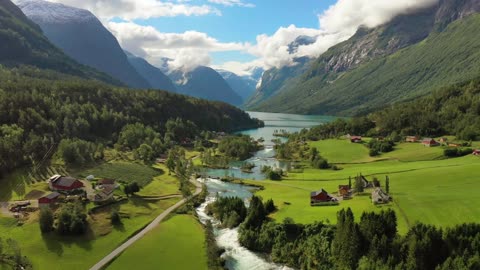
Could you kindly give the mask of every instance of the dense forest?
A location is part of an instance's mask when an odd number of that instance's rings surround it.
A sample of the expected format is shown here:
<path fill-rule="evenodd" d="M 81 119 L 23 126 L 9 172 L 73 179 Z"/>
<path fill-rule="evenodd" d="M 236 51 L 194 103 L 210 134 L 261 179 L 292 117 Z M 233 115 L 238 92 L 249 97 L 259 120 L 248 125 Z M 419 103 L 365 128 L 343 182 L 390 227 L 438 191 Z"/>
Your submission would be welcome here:
<path fill-rule="evenodd" d="M 264 204 L 261 198 L 253 196 L 245 217 L 241 221 L 239 232 L 239 240 L 242 245 L 252 250 L 269 254 L 272 260 L 299 269 L 379 269 L 383 270 L 394 269 L 428 270 L 465 269 L 480 269 L 480 224 L 463 224 L 444 229 L 429 225 L 418 223 L 412 226 L 405 235 L 398 235 L 397 230 L 397 218 L 393 209 L 379 212 L 364 212 L 357 223 L 350 209 L 344 209 L 338 212 L 338 221 L 336 225 L 332 225 L 319 222 L 304 225 L 295 223 L 293 219 L 287 218 L 280 224 L 268 218 L 268 214 L 275 209 L 271 200 Z M 223 213 L 223 220 L 236 219 L 240 216 L 237 213 L 241 207 L 232 207 L 233 198 L 218 201 L 214 208 L 223 210 L 216 213 Z"/>
<path fill-rule="evenodd" d="M 195 133 L 203 130 L 220 131 L 230 131 L 261 126 L 261 121 L 250 118 L 248 114 L 234 107 L 224 103 L 207 101 L 162 91 L 132 90 L 118 88 L 94 81 L 88 81 L 59 74 L 52 71 L 47 72 L 32 68 L 22 68 L 8 70 L 0 67 L 0 150 L 2 154 L 0 162 L 0 171 L 4 172 L 26 164 L 34 164 L 44 159 L 46 155 L 55 150 L 58 144 L 68 150 L 69 145 L 77 144 L 81 149 L 90 149 L 88 156 L 80 155 L 87 159 L 93 159 L 95 154 L 91 150 L 106 146 L 124 148 L 134 150 L 141 146 L 140 140 L 146 142 L 149 147 L 161 149 L 160 145 L 168 146 L 180 143 L 186 139 L 194 139 Z M 77 155 L 81 151 L 74 147 L 67 152 Z M 61 144 L 61 140 L 71 140 L 70 143 Z M 143 150 L 149 148 L 144 146 Z"/>
<path fill-rule="evenodd" d="M 291 136 L 297 139 L 310 139 L 315 140 L 340 136 L 345 134 L 371 136 L 390 136 L 394 138 L 400 136 L 433 136 L 454 135 L 463 140 L 480 140 L 480 78 L 440 89 L 427 96 L 403 103 L 399 103 L 365 116 L 348 119 L 339 119 L 333 122 L 306 130 Z"/>

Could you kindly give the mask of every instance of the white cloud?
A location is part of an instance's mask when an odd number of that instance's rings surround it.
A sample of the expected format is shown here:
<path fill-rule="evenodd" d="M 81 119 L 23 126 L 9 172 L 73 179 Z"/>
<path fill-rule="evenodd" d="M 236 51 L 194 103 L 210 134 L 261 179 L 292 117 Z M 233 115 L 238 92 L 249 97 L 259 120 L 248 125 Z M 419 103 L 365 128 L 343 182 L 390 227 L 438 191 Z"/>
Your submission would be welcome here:
<path fill-rule="evenodd" d="M 251 75 L 253 70 L 257 67 L 259 67 L 263 66 L 263 64 L 260 59 L 258 59 L 250 62 L 246 62 L 230 61 L 223 63 L 220 65 L 213 65 L 212 68 L 220 70 L 226 70 L 234 73 L 240 76 L 247 76 Z"/>
<path fill-rule="evenodd" d="M 279 28 L 272 36 L 264 35 L 257 36 L 257 44 L 247 50 L 248 52 L 258 57 L 262 67 L 266 69 L 274 67 L 280 68 L 281 67 L 295 64 L 294 59 L 302 56 L 313 57 L 317 57 L 334 45 L 346 40 L 352 36 L 360 26 L 374 27 L 386 23 L 397 15 L 407 13 L 413 10 L 430 6 L 438 2 L 438 0 L 398 0 L 394 1 L 376 0 L 339 0 L 319 16 L 319 29 L 298 28 L 293 25 Z M 314 36 L 318 37 L 316 42 L 312 44 L 299 46 L 297 51 L 291 55 L 288 51 L 288 47 L 299 35 Z"/>
<path fill-rule="evenodd" d="M 255 5 L 251 3 L 246 3 L 240 0 L 208 0 L 208 2 L 216 4 L 218 4 L 226 6 L 232 6 L 249 7 L 255 7 Z"/>
<path fill-rule="evenodd" d="M 163 57 L 174 59 L 169 62 L 169 67 L 173 69 L 181 69 L 187 72 L 200 65 L 209 65 L 211 61 L 210 52 L 231 51 L 242 51 L 248 45 L 240 43 L 223 43 L 211 37 L 204 33 L 195 31 L 187 31 L 183 33 L 162 33 L 150 26 L 143 26 L 130 22 L 117 23 L 113 22 L 109 22 L 107 26 L 117 38 L 123 48 L 139 56 L 146 58 L 155 64 L 160 64 Z"/>
<path fill-rule="evenodd" d="M 186 16 L 199 16 L 211 14 L 221 15 L 221 12 L 217 9 L 208 5 L 194 5 L 187 3 L 190 1 L 181 1 L 173 2 L 154 0 L 50 0 L 48 1 L 61 3 L 67 5 L 89 10 L 103 21 L 107 21 L 112 18 L 117 17 L 121 18 L 125 20 L 144 19 L 163 17 L 171 17 L 183 15 Z"/>
<path fill-rule="evenodd" d="M 247 75 L 250 71 L 252 66 L 257 66 L 267 69 L 295 64 L 294 59 L 300 57 L 317 57 L 331 47 L 351 37 L 360 26 L 374 27 L 387 22 L 397 15 L 434 4 L 439 0 L 398 0 L 394 1 L 378 0 L 339 0 L 325 11 L 318 16 L 319 28 L 302 28 L 291 25 L 287 27 L 280 27 L 273 35 L 262 34 L 257 36 L 255 44 L 232 42 L 227 43 L 221 42 L 205 33 L 194 31 L 187 31 L 183 33 L 162 33 L 149 26 L 140 26 L 130 21 L 137 18 L 146 19 L 155 17 L 184 15 L 191 16 L 214 14 L 221 15 L 219 10 L 207 4 L 196 5 L 190 0 L 49 0 L 88 9 L 101 18 L 107 26 L 116 36 L 124 48 L 157 64 L 161 63 L 160 58 L 167 57 L 173 59 L 170 63 L 170 67 L 190 70 L 199 65 L 209 65 L 211 61 L 210 52 L 227 51 L 242 51 L 257 57 L 256 60 L 246 63 L 230 61 L 216 67 L 232 71 L 241 75 Z M 289 53 L 288 47 L 297 37 L 303 35 L 317 38 L 315 43 L 307 45 L 300 45 L 294 53 Z M 244 0 L 208 0 L 208 3 L 226 6 L 239 6 L 248 7 L 253 5 Z M 120 23 L 107 22 L 114 17 L 119 17 L 129 22 Z"/>

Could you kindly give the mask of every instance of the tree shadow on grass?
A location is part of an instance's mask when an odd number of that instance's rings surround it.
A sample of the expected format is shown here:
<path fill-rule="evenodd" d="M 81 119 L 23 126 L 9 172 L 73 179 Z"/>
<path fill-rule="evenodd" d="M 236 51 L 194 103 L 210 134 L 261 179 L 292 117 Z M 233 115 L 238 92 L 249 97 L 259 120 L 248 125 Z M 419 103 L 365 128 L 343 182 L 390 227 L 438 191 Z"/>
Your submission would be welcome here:
<path fill-rule="evenodd" d="M 70 248 L 73 244 L 83 249 L 88 251 L 92 250 L 92 242 L 94 235 L 93 231 L 91 229 L 87 229 L 87 231 L 84 235 L 74 236 L 66 236 L 58 235 L 55 231 L 48 233 L 42 234 L 42 238 L 48 250 L 52 252 L 61 257 L 64 253 L 65 248 Z"/>
<path fill-rule="evenodd" d="M 123 222 L 118 223 L 120 224 L 114 224 L 113 227 L 115 230 L 122 232 L 125 232 L 126 231 Z"/>
<path fill-rule="evenodd" d="M 134 196 L 132 196 L 128 199 L 136 206 L 143 207 L 149 209 L 147 210 L 152 210 L 150 203 L 152 203 L 152 201 L 148 201 L 142 198 Z"/>
<path fill-rule="evenodd" d="M 51 232 L 49 233 L 42 233 L 42 238 L 48 250 L 55 253 L 58 256 L 62 256 L 64 251 L 63 248 L 63 247 L 59 240 L 58 242 L 58 237 L 59 236 L 55 235 L 55 232 Z"/>

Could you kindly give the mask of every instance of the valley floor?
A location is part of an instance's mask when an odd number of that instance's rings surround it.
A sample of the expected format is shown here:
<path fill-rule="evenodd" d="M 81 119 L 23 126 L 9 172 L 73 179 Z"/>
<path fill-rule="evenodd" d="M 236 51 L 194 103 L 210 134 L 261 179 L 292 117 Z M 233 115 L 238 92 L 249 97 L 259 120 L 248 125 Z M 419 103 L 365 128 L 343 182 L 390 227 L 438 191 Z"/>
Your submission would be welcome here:
<path fill-rule="evenodd" d="M 34 269 L 76 269 L 80 270 L 89 269 L 114 249 L 149 223 L 166 209 L 178 202 L 182 197 L 179 191 L 179 182 L 174 176 L 168 175 L 166 166 L 157 163 L 154 168 L 129 161 L 110 161 L 91 168 L 72 170 L 70 174 L 77 177 L 85 177 L 91 174 L 100 177 L 118 179 L 123 176 L 124 180 L 143 182 L 144 188 L 136 195 L 131 197 L 126 200 L 101 209 L 88 216 L 89 230 L 84 236 L 76 237 L 70 237 L 60 236 L 55 233 L 41 234 L 38 219 L 38 211 L 33 213 L 20 222 L 16 219 L 10 216 L 0 214 L 0 238 L 4 239 L 11 238 L 18 242 L 23 255 L 27 256 L 32 262 Z M 48 173 L 33 175 L 24 171 L 20 171 L 3 180 L 4 186 L 0 193 L 0 201 L 12 201 L 26 198 L 36 200 L 48 191 L 48 185 L 45 181 L 47 175 L 58 169 L 48 168 Z M 110 220 L 111 210 L 117 210 L 121 217 L 122 224 L 118 226 L 112 226 Z M 89 203 L 87 209 L 94 207 L 93 203 Z M 123 191 L 117 190 L 118 195 L 124 195 Z M 199 238 L 203 235 L 203 231 L 197 233 Z M 178 219 L 184 223 L 189 223 L 180 218 Z M 197 230 L 202 228 L 197 226 Z"/>
<path fill-rule="evenodd" d="M 340 209 L 351 207 L 358 220 L 363 211 L 379 211 L 386 208 L 391 208 L 396 211 L 400 233 L 405 233 L 414 223 L 418 221 L 439 226 L 450 226 L 465 222 L 480 222 L 480 197 L 477 192 L 480 187 L 480 158 L 472 155 L 449 159 L 443 158 L 443 149 L 439 147 L 425 147 L 418 143 L 413 144 L 405 143 L 397 145 L 395 151 L 373 158 L 368 155 L 368 150 L 364 145 L 350 143 L 345 140 L 325 140 L 316 142 L 310 142 L 311 146 L 317 147 L 321 155 L 342 168 L 337 171 L 312 169 L 304 162 L 305 168 L 302 173 L 290 173 L 283 181 L 247 181 L 250 183 L 262 185 L 266 188 L 256 193 L 265 200 L 272 198 L 278 207 L 278 211 L 272 214 L 273 218 L 280 222 L 286 217 L 293 218 L 295 222 L 306 223 L 321 221 L 336 223 L 336 214 Z M 387 175 L 390 179 L 390 191 L 394 201 L 385 205 L 373 205 L 370 197 L 371 189 L 366 189 L 362 195 L 356 195 L 350 200 L 341 201 L 338 206 L 310 207 L 310 191 L 316 191 L 322 188 L 332 194 L 337 195 L 339 185 L 347 185 L 349 176 L 353 179 L 357 174 L 361 174 L 371 181 L 374 176 L 378 178 L 383 186 Z"/>

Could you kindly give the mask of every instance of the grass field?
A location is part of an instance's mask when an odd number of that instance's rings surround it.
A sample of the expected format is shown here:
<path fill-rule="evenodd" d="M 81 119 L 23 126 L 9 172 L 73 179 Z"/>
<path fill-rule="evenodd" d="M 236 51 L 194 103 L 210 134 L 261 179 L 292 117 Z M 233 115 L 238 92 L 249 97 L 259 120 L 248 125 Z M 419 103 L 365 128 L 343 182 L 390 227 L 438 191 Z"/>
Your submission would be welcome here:
<path fill-rule="evenodd" d="M 142 186 L 145 186 L 152 181 L 153 177 L 157 176 L 159 172 L 151 167 L 146 165 L 129 162 L 121 161 L 114 161 L 102 164 L 91 169 L 83 170 L 79 172 L 74 172 L 74 175 L 81 177 L 86 177 L 89 175 L 93 175 L 96 177 L 110 178 L 115 179 L 119 181 L 126 182 L 131 182 L 135 181 Z"/>
<path fill-rule="evenodd" d="M 111 270 L 136 269 L 141 265 L 141 269 L 191 269 L 200 270 L 207 269 L 207 263 L 204 232 L 202 227 L 194 217 L 189 215 L 176 215 L 161 223 L 158 227 L 128 249 L 110 265 L 107 269 Z"/>
<path fill-rule="evenodd" d="M 265 189 L 257 192 L 264 200 L 272 198 L 280 209 L 271 216 L 280 221 L 287 217 L 293 218 L 296 222 L 307 223 L 321 220 L 336 223 L 336 214 L 341 208 L 351 207 L 358 219 L 363 211 L 378 211 L 384 208 L 391 208 L 396 211 L 400 232 L 405 233 L 409 226 L 413 225 L 416 221 L 443 226 L 449 226 L 463 222 L 480 222 L 480 197 L 477 192 L 480 187 L 480 158 L 470 155 L 461 158 L 447 159 L 442 158 L 442 148 L 438 147 L 432 148 L 424 147 L 419 144 L 401 144 L 397 146 L 395 151 L 382 155 L 381 160 L 366 162 L 368 157 L 361 145 L 335 140 L 312 142 L 326 158 L 342 163 L 339 171 L 314 169 L 306 167 L 302 173 L 290 173 L 283 181 L 251 181 L 252 183 L 264 185 Z M 373 176 L 378 177 L 383 185 L 386 174 L 390 179 L 390 190 L 395 202 L 381 206 L 376 206 L 371 203 L 369 192 L 362 196 L 356 196 L 351 200 L 343 201 L 337 206 L 313 207 L 309 206 L 309 192 L 323 188 L 336 196 L 339 184 L 348 184 L 348 178 L 360 173 L 365 174 L 370 181 Z M 335 148 L 339 154 L 335 160 Z M 365 163 L 354 164 L 360 161 Z M 359 152 L 353 154 L 354 150 Z"/>
<path fill-rule="evenodd" d="M 95 264 L 99 260 L 137 231 L 146 225 L 163 211 L 181 199 L 175 198 L 163 200 L 146 200 L 139 197 L 131 197 L 127 202 L 116 204 L 89 216 L 90 229 L 84 237 L 60 237 L 53 233 L 45 235 L 41 234 L 38 223 L 38 218 L 34 214 L 23 226 L 19 226 L 14 218 L 0 217 L 0 239 L 13 238 L 18 242 L 22 251 L 33 263 L 35 269 L 63 269 L 80 270 L 87 269 Z M 100 167 L 71 173 L 74 177 L 85 176 L 91 174 L 100 177 L 123 179 L 125 173 L 128 179 L 140 179 L 134 176 L 139 175 L 146 185 L 139 194 L 145 196 L 160 196 L 178 193 L 178 181 L 166 173 L 161 165 L 154 169 L 147 166 L 124 162 L 116 162 L 101 165 Z M 111 209 L 117 209 L 122 217 L 122 225 L 115 227 L 110 226 L 110 217 Z M 23 194 L 31 190 L 46 189 L 46 182 L 29 184 L 25 182 Z M 3 194 L 13 194 L 19 197 L 24 197 L 19 193 L 11 191 Z"/>
<path fill-rule="evenodd" d="M 322 156 L 327 159 L 331 163 L 354 163 L 369 162 L 377 159 L 369 156 L 369 150 L 364 146 L 362 144 L 352 143 L 348 140 L 344 139 L 333 139 L 331 140 L 322 140 L 309 143 L 310 147 L 316 147 Z"/>

